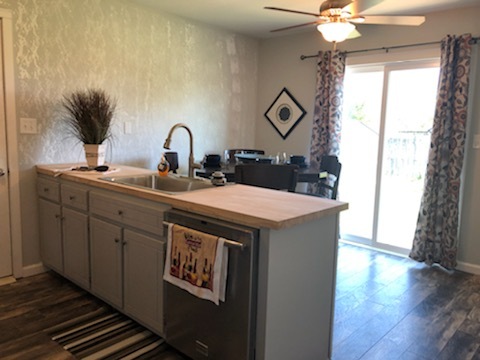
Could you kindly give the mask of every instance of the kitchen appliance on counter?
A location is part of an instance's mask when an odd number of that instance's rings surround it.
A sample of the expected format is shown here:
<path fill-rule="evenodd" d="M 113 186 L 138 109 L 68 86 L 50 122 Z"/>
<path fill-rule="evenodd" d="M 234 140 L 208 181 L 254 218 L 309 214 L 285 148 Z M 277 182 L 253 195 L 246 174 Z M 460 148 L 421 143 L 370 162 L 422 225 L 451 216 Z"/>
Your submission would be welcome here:
<path fill-rule="evenodd" d="M 194 360 L 213 359 L 246 360 L 255 358 L 255 328 L 257 293 L 256 277 L 258 265 L 258 230 L 230 223 L 177 210 L 170 210 L 165 215 L 165 221 L 221 237 L 229 240 L 225 245 L 229 247 L 228 270 L 225 301 L 217 305 L 210 301 L 201 299 L 165 281 L 165 338 L 168 343 Z"/>

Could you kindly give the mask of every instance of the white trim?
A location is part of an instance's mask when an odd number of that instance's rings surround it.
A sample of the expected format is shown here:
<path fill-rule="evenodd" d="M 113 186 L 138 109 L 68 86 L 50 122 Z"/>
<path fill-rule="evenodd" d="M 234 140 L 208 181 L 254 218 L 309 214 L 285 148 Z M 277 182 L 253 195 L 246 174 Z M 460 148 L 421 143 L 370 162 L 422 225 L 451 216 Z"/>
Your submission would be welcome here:
<path fill-rule="evenodd" d="M 344 239 L 340 239 L 339 242 L 359 247 L 392 255 L 407 258 L 409 258 L 407 254 L 404 254 L 379 248 L 353 241 Z M 458 261 L 455 270 L 461 271 L 472 274 L 480 275 L 480 265 L 474 264 Z"/>
<path fill-rule="evenodd" d="M 15 93 L 14 64 L 13 37 L 13 31 L 12 10 L 0 9 L 0 14 L 3 38 L 3 42 L 5 97 L 5 107 L 8 160 L 9 179 L 10 211 L 11 230 L 12 252 L 13 276 L 17 278 L 23 277 L 22 242 L 21 227 L 20 182 L 19 172 L 17 128 Z"/>
<path fill-rule="evenodd" d="M 16 279 L 14 277 L 10 276 L 6 277 L 0 278 L 0 287 L 2 286 L 11 284 L 16 282 Z"/>
<path fill-rule="evenodd" d="M 26 266 L 22 269 L 23 277 L 27 277 L 37 275 L 48 271 L 49 269 L 42 265 L 44 264 L 40 262 L 40 263 L 30 265 Z"/>
<path fill-rule="evenodd" d="M 464 262 L 457 262 L 457 265 L 456 270 L 457 270 L 469 273 L 471 274 L 480 275 L 480 265 L 473 264 Z"/>

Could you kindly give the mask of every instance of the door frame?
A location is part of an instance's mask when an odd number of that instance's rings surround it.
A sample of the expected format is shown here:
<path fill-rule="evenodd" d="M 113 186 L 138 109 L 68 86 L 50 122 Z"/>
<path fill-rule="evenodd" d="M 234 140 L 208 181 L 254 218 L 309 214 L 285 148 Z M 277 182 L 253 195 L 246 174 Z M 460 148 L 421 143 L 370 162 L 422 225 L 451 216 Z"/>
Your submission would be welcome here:
<path fill-rule="evenodd" d="M 8 154 L 7 159 L 8 164 L 9 188 L 8 190 L 10 199 L 10 227 L 12 250 L 12 265 L 13 277 L 18 278 L 23 277 L 22 243 L 21 224 L 20 177 L 18 154 L 17 120 L 16 115 L 15 88 L 14 65 L 13 36 L 13 18 L 11 10 L 0 8 L 0 25 L 2 29 L 3 41 L 3 60 L 5 107 L 5 115 L 7 143 L 7 150 Z"/>
<path fill-rule="evenodd" d="M 439 65 L 440 61 L 440 49 L 436 46 L 421 49 L 409 50 L 394 52 L 390 52 L 372 55 L 370 54 L 347 59 L 347 66 L 361 66 L 359 67 L 368 66 L 372 68 L 378 67 L 383 69 L 384 74 L 383 83 L 383 89 L 388 88 L 389 77 L 388 73 L 393 70 L 404 69 L 408 69 L 411 61 L 417 64 L 423 64 L 429 66 Z M 373 212 L 372 235 L 371 239 L 366 238 L 349 234 L 341 233 L 341 239 L 353 244 L 364 246 L 389 253 L 400 255 L 408 256 L 410 249 L 405 249 L 392 245 L 377 242 L 380 199 L 381 181 L 382 174 L 385 128 L 387 100 L 385 96 L 382 96 L 380 115 L 381 119 L 379 129 L 380 134 L 378 142 L 377 167 L 375 177 L 375 199 Z"/>

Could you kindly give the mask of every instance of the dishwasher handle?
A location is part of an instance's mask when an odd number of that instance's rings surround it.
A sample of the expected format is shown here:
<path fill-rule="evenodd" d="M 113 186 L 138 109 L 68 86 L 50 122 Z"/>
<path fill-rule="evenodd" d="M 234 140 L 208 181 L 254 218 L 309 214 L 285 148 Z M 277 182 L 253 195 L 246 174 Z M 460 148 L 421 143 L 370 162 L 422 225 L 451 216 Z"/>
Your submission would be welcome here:
<path fill-rule="evenodd" d="M 224 243 L 226 247 L 231 248 L 243 250 L 247 247 L 245 244 L 235 241 L 227 239 L 224 239 Z M 168 223 L 170 222 L 163 221 L 163 225 L 167 226 L 171 224 L 174 225 L 173 223 Z"/>

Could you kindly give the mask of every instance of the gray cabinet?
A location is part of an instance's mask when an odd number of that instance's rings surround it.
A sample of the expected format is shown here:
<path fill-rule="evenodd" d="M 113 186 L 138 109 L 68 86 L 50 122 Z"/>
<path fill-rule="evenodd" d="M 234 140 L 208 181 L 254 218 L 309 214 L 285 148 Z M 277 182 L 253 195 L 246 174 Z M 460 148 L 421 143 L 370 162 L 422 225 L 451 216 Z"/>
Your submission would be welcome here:
<path fill-rule="evenodd" d="M 123 250 L 122 237 L 122 229 L 120 226 L 103 221 L 92 217 L 90 224 L 90 242 L 91 264 L 91 292 L 96 295 L 119 308 L 123 308 L 122 279 L 122 254 Z"/>
<path fill-rule="evenodd" d="M 90 286 L 88 227 L 88 190 L 85 186 L 71 184 L 41 176 L 37 180 L 37 189 L 39 197 L 39 218 L 41 255 L 43 264 L 73 281 L 88 290 Z"/>
<path fill-rule="evenodd" d="M 63 274 L 63 250 L 62 241 L 61 218 L 61 208 L 60 204 L 41 198 L 39 200 L 39 205 L 40 239 L 41 239 L 40 246 L 43 264 L 61 274 Z"/>
<path fill-rule="evenodd" d="M 86 188 L 62 183 L 61 188 L 62 220 L 63 250 L 64 273 L 63 275 L 88 290 L 90 286 L 89 236 L 89 220 L 87 211 L 88 209 L 88 192 Z"/>
<path fill-rule="evenodd" d="M 39 196 L 39 210 L 41 253 L 43 263 L 47 266 L 86 289 L 157 333 L 163 336 L 163 272 L 165 252 L 164 225 L 163 225 L 164 213 L 170 206 L 130 196 L 102 190 L 60 179 L 50 178 L 40 175 L 37 182 L 37 188 Z"/>
<path fill-rule="evenodd" d="M 63 240 L 64 275 L 81 286 L 87 289 L 89 288 L 89 260 L 88 237 L 88 215 L 68 208 L 62 207 L 63 216 L 62 220 Z"/>
<path fill-rule="evenodd" d="M 120 309 L 128 315 L 163 336 L 163 274 L 165 245 L 163 221 L 164 213 L 169 207 L 165 205 L 99 190 L 90 192 L 90 232 L 91 278 L 92 292 L 96 295 Z"/>
<path fill-rule="evenodd" d="M 124 308 L 126 313 L 149 325 L 156 330 L 163 332 L 163 290 L 164 244 L 156 239 L 144 234 L 129 230 L 124 230 Z"/>

